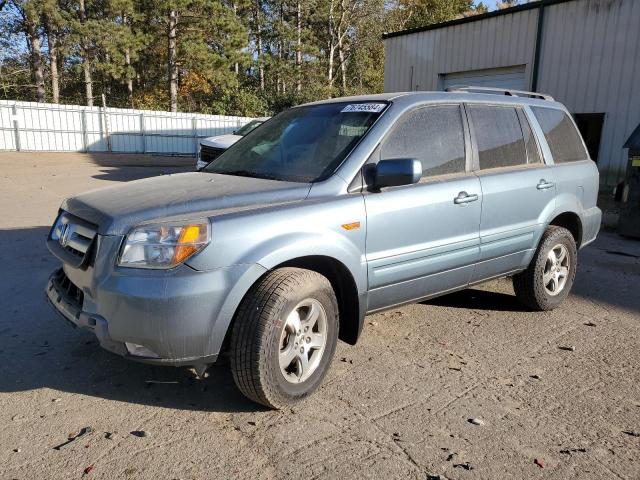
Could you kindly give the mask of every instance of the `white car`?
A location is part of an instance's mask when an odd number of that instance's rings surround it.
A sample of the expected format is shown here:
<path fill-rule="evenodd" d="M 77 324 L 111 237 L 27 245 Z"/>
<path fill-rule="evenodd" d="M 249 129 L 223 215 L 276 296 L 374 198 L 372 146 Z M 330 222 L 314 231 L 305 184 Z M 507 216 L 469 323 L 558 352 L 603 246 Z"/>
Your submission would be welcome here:
<path fill-rule="evenodd" d="M 219 156 L 227 149 L 241 138 L 252 131 L 271 117 L 260 117 L 253 120 L 241 127 L 232 134 L 228 134 L 206 138 L 200 141 L 197 157 L 196 170 L 200 171 Z"/>

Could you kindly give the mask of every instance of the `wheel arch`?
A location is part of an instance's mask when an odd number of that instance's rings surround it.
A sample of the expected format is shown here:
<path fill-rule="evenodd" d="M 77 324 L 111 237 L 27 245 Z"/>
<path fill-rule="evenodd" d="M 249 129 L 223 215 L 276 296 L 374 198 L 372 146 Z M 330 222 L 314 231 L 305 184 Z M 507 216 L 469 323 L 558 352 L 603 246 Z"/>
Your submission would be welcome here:
<path fill-rule="evenodd" d="M 582 242 L 583 230 L 581 218 L 577 213 L 570 211 L 566 211 L 555 216 L 548 224 L 551 225 L 562 227 L 567 229 L 572 235 L 575 241 L 577 248 L 579 248 Z"/>
<path fill-rule="evenodd" d="M 322 255 L 309 255 L 288 260 L 278 265 L 274 269 L 286 267 L 302 268 L 316 272 L 326 277 L 330 282 L 337 297 L 340 319 L 339 338 L 349 344 L 355 345 L 361 332 L 366 308 L 358 291 L 356 281 L 347 266 L 335 258 Z"/>
<path fill-rule="evenodd" d="M 277 269 L 287 267 L 301 268 L 314 271 L 326 277 L 332 285 L 338 301 L 340 319 L 339 332 L 339 339 L 351 345 L 356 344 L 362 329 L 366 310 L 366 294 L 359 294 L 355 278 L 347 266 L 339 260 L 333 257 L 325 255 L 308 255 L 288 259 L 267 268 L 260 266 L 261 270 L 256 270 L 248 274 L 247 279 L 237 286 L 237 292 L 228 299 L 223 317 L 230 319 L 224 325 L 223 339 L 220 344 L 219 351 L 227 351 L 229 344 L 233 323 L 236 319 L 237 310 L 242 300 L 247 294 L 264 276 Z"/>

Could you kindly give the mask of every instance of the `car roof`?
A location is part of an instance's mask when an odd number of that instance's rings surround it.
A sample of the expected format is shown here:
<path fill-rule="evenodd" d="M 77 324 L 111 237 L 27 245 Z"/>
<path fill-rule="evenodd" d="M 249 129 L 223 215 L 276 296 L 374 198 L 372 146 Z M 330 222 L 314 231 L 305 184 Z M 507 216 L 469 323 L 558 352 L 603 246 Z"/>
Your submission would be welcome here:
<path fill-rule="evenodd" d="M 302 106 L 336 103 L 341 102 L 359 102 L 382 101 L 390 101 L 400 96 L 408 95 L 412 92 L 399 92 L 397 93 L 388 93 L 364 95 L 337 97 L 307 103 Z"/>
<path fill-rule="evenodd" d="M 433 103 L 444 102 L 463 102 L 474 103 L 527 105 L 534 106 L 547 107 L 566 110 L 562 104 L 551 99 L 534 98 L 525 96 L 520 96 L 509 94 L 509 90 L 500 91 L 496 89 L 496 93 L 476 93 L 461 91 L 434 91 L 400 92 L 342 97 L 334 98 L 308 103 L 303 106 L 350 102 L 364 102 L 387 101 L 409 105 L 413 103 L 417 104 L 433 102 Z"/>

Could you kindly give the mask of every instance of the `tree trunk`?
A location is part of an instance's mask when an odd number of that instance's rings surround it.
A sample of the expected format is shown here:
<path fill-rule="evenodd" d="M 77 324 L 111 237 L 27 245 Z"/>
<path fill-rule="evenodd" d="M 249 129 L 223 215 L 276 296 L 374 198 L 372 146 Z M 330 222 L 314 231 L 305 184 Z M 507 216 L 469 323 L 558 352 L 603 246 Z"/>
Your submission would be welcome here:
<path fill-rule="evenodd" d="M 83 67 L 85 87 L 85 94 L 87 102 L 87 106 L 92 107 L 93 105 L 93 97 L 92 82 L 92 78 L 89 61 L 86 58 L 83 63 Z"/>
<path fill-rule="evenodd" d="M 83 53 L 83 68 L 85 87 L 85 93 L 87 105 L 91 107 L 93 106 L 93 95 L 92 82 L 93 84 L 91 69 L 91 64 L 89 56 L 89 48 L 87 44 L 87 40 L 84 36 L 84 31 L 82 36 L 81 45 Z M 84 25 L 87 19 L 86 17 L 85 2 L 84 0 L 79 0 L 79 14 L 80 22 Z"/>
<path fill-rule="evenodd" d="M 129 103 L 131 108 L 134 108 L 133 93 L 133 78 L 131 75 L 131 63 L 130 48 L 126 46 L 125 53 L 126 77 L 126 81 L 127 91 Z M 125 14 L 123 16 L 123 23 L 130 27 L 129 17 Z"/>
<path fill-rule="evenodd" d="M 336 34 L 334 26 L 334 0 L 331 0 L 329 8 L 329 20 L 328 24 L 329 32 L 329 39 L 328 62 L 328 69 L 327 73 L 328 77 L 328 85 L 330 90 L 333 89 L 334 79 L 333 73 L 334 69 L 334 61 L 336 46 L 335 38 Z M 330 95 L 333 96 L 333 93 L 330 91 Z"/>
<path fill-rule="evenodd" d="M 341 75 L 342 89 L 343 96 L 346 92 L 347 85 L 346 62 L 344 52 L 342 39 L 340 37 L 338 44 L 338 53 L 340 64 Z"/>
<path fill-rule="evenodd" d="M 282 1 L 280 4 L 279 25 L 278 40 L 277 45 L 278 51 L 277 56 L 278 60 L 276 72 L 276 89 L 277 93 L 286 93 L 286 88 L 284 85 L 284 80 L 281 75 L 284 43 L 283 40 L 283 16 L 284 14 Z"/>
<path fill-rule="evenodd" d="M 260 0 L 256 0 L 255 5 L 255 21 L 257 52 L 257 59 L 259 72 L 260 90 L 264 92 L 265 86 L 265 78 L 264 67 L 262 63 L 262 36 L 260 18 Z"/>
<path fill-rule="evenodd" d="M 129 48 L 126 48 L 125 53 L 125 63 L 127 68 L 126 79 L 127 93 L 130 106 L 134 109 L 133 92 L 133 79 L 130 74 L 131 65 L 130 50 Z"/>
<path fill-rule="evenodd" d="M 41 43 L 36 23 L 32 18 L 26 18 L 26 31 L 31 52 L 31 60 L 32 68 L 37 94 L 37 101 L 41 103 L 45 102 L 45 91 L 43 67 L 41 48 Z"/>
<path fill-rule="evenodd" d="M 297 23 L 296 28 L 297 32 L 296 53 L 296 60 L 297 82 L 296 90 L 299 94 L 302 90 L 302 19 L 301 4 L 298 0 L 296 10 L 296 19 Z"/>
<path fill-rule="evenodd" d="M 333 88 L 334 79 L 333 77 L 334 61 L 335 51 L 335 47 L 331 44 L 329 51 L 328 77 L 328 87 Z"/>
<path fill-rule="evenodd" d="M 237 19 L 237 5 L 235 1 L 233 2 L 232 3 L 232 7 L 234 14 L 234 15 Z M 239 63 L 236 61 L 234 64 L 234 71 L 236 75 L 236 77 L 239 73 Z"/>
<path fill-rule="evenodd" d="M 168 68 L 169 82 L 170 104 L 170 112 L 177 112 L 178 104 L 178 77 L 177 54 L 176 50 L 177 44 L 177 34 L 178 12 L 172 9 L 169 13 L 168 44 Z"/>
<path fill-rule="evenodd" d="M 52 102 L 58 104 L 59 102 L 59 84 L 58 61 L 58 49 L 57 32 L 54 32 L 50 25 L 47 22 L 47 34 L 49 51 L 52 97 Z"/>

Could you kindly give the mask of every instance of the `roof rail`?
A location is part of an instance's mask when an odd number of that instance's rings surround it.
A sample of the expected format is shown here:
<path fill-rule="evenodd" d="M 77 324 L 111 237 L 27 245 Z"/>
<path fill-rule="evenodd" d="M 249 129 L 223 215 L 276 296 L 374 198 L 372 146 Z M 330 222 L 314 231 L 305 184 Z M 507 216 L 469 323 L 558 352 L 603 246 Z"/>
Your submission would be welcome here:
<path fill-rule="evenodd" d="M 489 87 L 480 87 L 459 85 L 461 86 L 453 86 L 446 88 L 446 92 L 459 92 L 476 93 L 499 94 L 508 96 L 525 97 L 540 99 L 550 101 L 555 101 L 552 96 L 535 92 Z"/>

